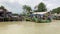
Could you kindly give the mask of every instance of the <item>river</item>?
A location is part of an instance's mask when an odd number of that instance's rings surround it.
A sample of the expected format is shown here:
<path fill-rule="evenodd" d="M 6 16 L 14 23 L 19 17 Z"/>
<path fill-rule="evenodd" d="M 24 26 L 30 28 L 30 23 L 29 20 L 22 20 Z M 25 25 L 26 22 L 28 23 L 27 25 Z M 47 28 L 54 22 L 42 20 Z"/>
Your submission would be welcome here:
<path fill-rule="evenodd" d="M 49 23 L 41 23 L 29 22 L 24 21 L 22 22 L 0 22 L 0 34 L 60 34 L 60 21 L 58 20 L 54 20 L 53 22 Z"/>

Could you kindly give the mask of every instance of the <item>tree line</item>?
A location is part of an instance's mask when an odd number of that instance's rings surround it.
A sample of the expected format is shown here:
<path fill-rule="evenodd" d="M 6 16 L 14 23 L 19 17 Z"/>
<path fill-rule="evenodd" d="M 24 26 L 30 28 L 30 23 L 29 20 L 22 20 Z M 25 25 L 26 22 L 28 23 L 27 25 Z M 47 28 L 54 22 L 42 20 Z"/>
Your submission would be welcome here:
<path fill-rule="evenodd" d="M 47 11 L 46 5 L 42 2 L 40 3 L 36 6 L 33 8 L 37 9 L 33 11 L 35 12 L 43 12 Z M 31 10 L 32 12 L 32 8 L 30 6 L 26 5 L 24 5 L 23 8 L 23 10 L 29 13 L 30 13 Z M 56 7 L 58 8 L 55 8 L 51 10 L 50 9 L 51 13 L 55 14 L 53 13 L 58 13 L 59 15 L 60 11 L 60 7 Z"/>
<path fill-rule="evenodd" d="M 26 14 L 31 14 L 31 11 L 38 12 L 43 12 L 47 11 L 46 5 L 42 2 L 40 3 L 36 6 L 33 8 L 37 10 L 32 10 L 32 8 L 31 7 L 27 5 L 23 5 L 23 9 L 24 13 L 23 11 L 24 16 Z M 60 7 L 56 7 L 58 8 L 55 8 L 49 11 L 51 11 L 51 13 L 58 13 L 59 15 L 60 11 Z M 5 6 L 1 6 L 2 10 L 4 7 Z M 6 11 L 7 11 L 7 9 L 3 9 Z M 4 13 L 5 13 L 5 12 L 4 11 Z"/>

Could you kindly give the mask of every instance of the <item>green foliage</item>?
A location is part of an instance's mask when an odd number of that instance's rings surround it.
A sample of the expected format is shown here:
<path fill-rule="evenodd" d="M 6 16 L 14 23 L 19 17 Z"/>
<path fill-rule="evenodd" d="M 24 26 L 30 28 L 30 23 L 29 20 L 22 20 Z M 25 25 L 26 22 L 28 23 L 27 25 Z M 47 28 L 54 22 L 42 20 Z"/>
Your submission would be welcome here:
<path fill-rule="evenodd" d="M 38 12 L 42 12 L 47 11 L 47 9 L 44 3 L 41 2 L 37 7 L 38 9 L 37 10 Z"/>
<path fill-rule="evenodd" d="M 29 14 L 31 10 L 32 10 L 30 6 L 24 5 L 23 8 L 25 12 L 26 10 Z"/>
<path fill-rule="evenodd" d="M 30 18 L 26 18 L 26 21 L 30 21 L 31 19 Z"/>
<path fill-rule="evenodd" d="M 59 14 L 60 12 L 60 7 L 56 8 L 51 11 L 52 13 L 56 13 Z"/>
<path fill-rule="evenodd" d="M 15 13 L 12 15 L 17 16 L 19 15 Z"/>
<path fill-rule="evenodd" d="M 52 22 L 48 20 L 44 20 L 40 19 L 42 20 L 38 19 L 37 22 L 38 23 L 47 23 Z"/>
<path fill-rule="evenodd" d="M 23 15 L 25 15 L 25 17 L 27 17 L 31 14 L 30 11 L 32 10 L 30 6 L 25 5 L 24 4 L 23 9 L 25 12 L 23 12 Z M 27 19 L 25 20 L 29 20 L 29 18 L 25 18 Z"/>
<path fill-rule="evenodd" d="M 4 6 L 1 6 L 0 9 L 4 9 Z"/>
<path fill-rule="evenodd" d="M 28 17 L 31 13 L 29 12 L 32 11 L 31 7 L 26 5 L 25 6 L 24 4 L 23 9 L 25 12 L 23 12 L 23 15 L 25 15 L 25 19 L 26 21 L 30 21 L 30 18 Z"/>
<path fill-rule="evenodd" d="M 37 23 L 48 23 L 52 21 L 49 20 L 44 20 L 40 18 L 40 19 L 35 17 L 34 16 L 32 20 Z"/>
<path fill-rule="evenodd" d="M 1 6 L 0 9 L 3 9 L 5 13 L 7 10 L 4 6 Z"/>
<path fill-rule="evenodd" d="M 29 17 L 25 17 L 26 22 L 27 21 L 31 21 L 31 18 Z"/>

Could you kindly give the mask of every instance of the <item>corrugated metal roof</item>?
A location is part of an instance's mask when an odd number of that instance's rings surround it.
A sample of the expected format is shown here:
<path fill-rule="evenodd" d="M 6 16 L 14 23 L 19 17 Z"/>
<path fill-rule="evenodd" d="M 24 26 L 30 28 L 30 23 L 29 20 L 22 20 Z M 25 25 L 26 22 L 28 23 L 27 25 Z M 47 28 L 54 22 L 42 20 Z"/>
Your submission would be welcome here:
<path fill-rule="evenodd" d="M 45 14 L 49 12 L 47 12 L 35 12 L 32 14 Z"/>

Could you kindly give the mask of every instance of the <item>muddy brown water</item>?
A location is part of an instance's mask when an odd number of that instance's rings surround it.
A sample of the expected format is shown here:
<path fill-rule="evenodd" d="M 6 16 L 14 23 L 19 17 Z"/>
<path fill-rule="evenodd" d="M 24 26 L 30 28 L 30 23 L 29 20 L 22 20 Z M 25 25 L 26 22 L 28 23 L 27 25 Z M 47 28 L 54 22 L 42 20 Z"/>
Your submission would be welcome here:
<path fill-rule="evenodd" d="M 25 21 L 21 22 L 0 22 L 0 34 L 60 34 L 60 20 L 54 20 L 53 22 L 49 23 L 40 23 L 28 22 Z"/>

